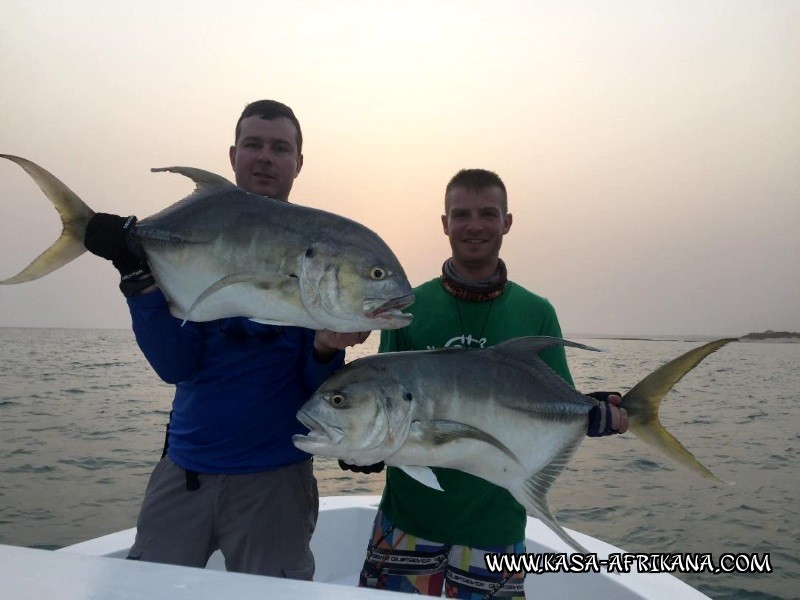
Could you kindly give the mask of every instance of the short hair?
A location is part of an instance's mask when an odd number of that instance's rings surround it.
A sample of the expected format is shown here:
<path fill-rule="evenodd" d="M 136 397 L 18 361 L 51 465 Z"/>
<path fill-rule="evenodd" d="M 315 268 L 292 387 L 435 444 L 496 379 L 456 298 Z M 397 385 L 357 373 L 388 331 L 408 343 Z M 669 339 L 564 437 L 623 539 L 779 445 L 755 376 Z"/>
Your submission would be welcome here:
<path fill-rule="evenodd" d="M 241 131 L 241 124 L 242 120 L 251 116 L 258 116 L 262 119 L 270 121 L 279 118 L 286 118 L 290 120 L 294 126 L 297 132 L 296 141 L 298 155 L 302 153 L 302 134 L 299 122 L 293 111 L 289 106 L 274 100 L 258 100 L 247 105 L 244 109 L 236 124 L 235 133 L 235 144 L 237 144 Z"/>
<path fill-rule="evenodd" d="M 471 191 L 478 192 L 487 188 L 494 187 L 498 187 L 502 192 L 502 210 L 503 214 L 507 214 L 508 210 L 506 187 L 500 177 L 494 172 L 483 169 L 462 169 L 455 175 L 451 179 L 447 185 L 445 193 L 445 214 L 448 210 L 448 196 L 450 191 L 454 188 L 464 188 Z"/>

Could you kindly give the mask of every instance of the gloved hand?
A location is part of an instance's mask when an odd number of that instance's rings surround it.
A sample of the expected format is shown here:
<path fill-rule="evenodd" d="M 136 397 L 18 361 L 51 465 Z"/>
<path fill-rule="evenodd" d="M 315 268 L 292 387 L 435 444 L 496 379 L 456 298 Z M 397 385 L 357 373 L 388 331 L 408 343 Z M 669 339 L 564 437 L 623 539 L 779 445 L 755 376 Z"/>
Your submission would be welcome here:
<path fill-rule="evenodd" d="M 155 283 L 141 247 L 131 236 L 135 224 L 137 220 L 135 216 L 124 217 L 105 213 L 96 213 L 88 222 L 84 238 L 84 245 L 91 253 L 111 261 L 114 266 L 120 273 L 121 278 L 120 289 L 127 296 L 132 296 Z"/>
<path fill-rule="evenodd" d="M 592 437 L 599 437 L 621 433 L 627 431 L 627 413 L 623 408 L 618 408 L 619 400 L 611 401 L 608 399 L 612 396 L 621 397 L 620 392 L 594 392 L 587 395 L 600 401 L 600 404 L 591 408 L 589 414 L 589 424 L 587 436 Z M 616 412 L 616 424 L 615 421 L 615 410 Z"/>
<path fill-rule="evenodd" d="M 339 467 L 343 470 L 366 474 L 373 473 L 377 473 L 383 471 L 385 465 L 383 461 L 370 465 L 360 466 L 347 464 L 342 460 L 338 460 Z"/>

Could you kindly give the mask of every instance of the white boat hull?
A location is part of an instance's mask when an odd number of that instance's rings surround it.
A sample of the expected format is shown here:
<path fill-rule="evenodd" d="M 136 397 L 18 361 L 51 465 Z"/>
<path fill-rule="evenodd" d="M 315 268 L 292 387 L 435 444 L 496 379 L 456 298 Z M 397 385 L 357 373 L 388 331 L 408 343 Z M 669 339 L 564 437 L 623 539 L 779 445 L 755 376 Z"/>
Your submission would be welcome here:
<path fill-rule="evenodd" d="M 267 596 L 272 599 L 307 598 L 343 599 L 408 597 L 404 595 L 355 588 L 365 555 L 366 546 L 379 500 L 379 496 L 338 496 L 321 498 L 319 522 L 312 543 L 316 564 L 315 582 L 303 582 L 225 572 L 221 554 L 215 553 L 205 570 L 118 559 L 125 557 L 135 535 L 134 528 L 63 548 L 56 552 L 0 545 L 0 598 L 28 599 L 57 598 L 68 600 L 87 598 L 119 599 L 128 598 L 170 599 L 178 597 L 232 599 Z M 556 598 L 630 599 L 647 598 L 668 600 L 708 597 L 669 574 L 619 573 L 553 573 L 527 576 L 526 593 L 527 597 Z M 536 519 L 529 518 L 526 533 L 527 553 L 560 553 L 571 552 L 567 545 Z M 582 544 L 601 559 L 612 553 L 622 553 L 620 549 L 575 531 L 567 530 Z"/>

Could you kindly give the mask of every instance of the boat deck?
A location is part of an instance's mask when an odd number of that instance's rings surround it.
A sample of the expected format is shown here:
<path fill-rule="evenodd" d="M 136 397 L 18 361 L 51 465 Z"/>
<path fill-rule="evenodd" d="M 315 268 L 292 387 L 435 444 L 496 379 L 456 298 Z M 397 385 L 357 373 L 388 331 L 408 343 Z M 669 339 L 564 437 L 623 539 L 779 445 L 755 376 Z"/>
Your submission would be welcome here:
<path fill-rule="evenodd" d="M 221 554 L 215 553 L 206 569 L 201 569 L 123 560 L 133 540 L 135 530 L 131 529 L 67 547 L 56 552 L 0 545 L 0 597 L 18 600 L 53 598 L 68 600 L 95 598 L 114 600 L 145 598 L 155 600 L 213 598 L 219 600 L 264 597 L 273 599 L 304 598 L 347 599 L 408 597 L 404 594 L 355 588 L 379 498 L 375 496 L 339 496 L 321 499 L 319 521 L 312 543 L 316 564 L 315 582 L 306 582 L 225 572 Z M 650 598 L 661 600 L 708 598 L 672 575 L 639 573 L 613 574 L 601 573 L 553 573 L 527 576 L 525 593 L 530 597 L 556 598 L 631 599 Z M 570 551 L 566 544 L 536 519 L 529 518 L 526 533 L 527 553 L 561 553 Z M 575 531 L 567 530 L 582 544 L 601 558 L 620 549 Z"/>

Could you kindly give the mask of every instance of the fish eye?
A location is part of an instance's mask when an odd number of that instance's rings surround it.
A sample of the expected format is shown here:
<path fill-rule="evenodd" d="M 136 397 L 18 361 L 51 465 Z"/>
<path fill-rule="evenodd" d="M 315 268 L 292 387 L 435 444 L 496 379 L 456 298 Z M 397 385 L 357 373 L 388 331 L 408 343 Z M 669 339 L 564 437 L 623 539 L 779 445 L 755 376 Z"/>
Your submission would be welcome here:
<path fill-rule="evenodd" d="M 330 396 L 329 403 L 333 406 L 337 408 L 341 407 L 344 403 L 345 399 L 343 395 L 339 393 L 337 393 Z"/>
<path fill-rule="evenodd" d="M 370 275 L 372 279 L 377 280 L 383 280 L 386 276 L 386 270 L 380 267 L 373 267 L 370 271 Z"/>

